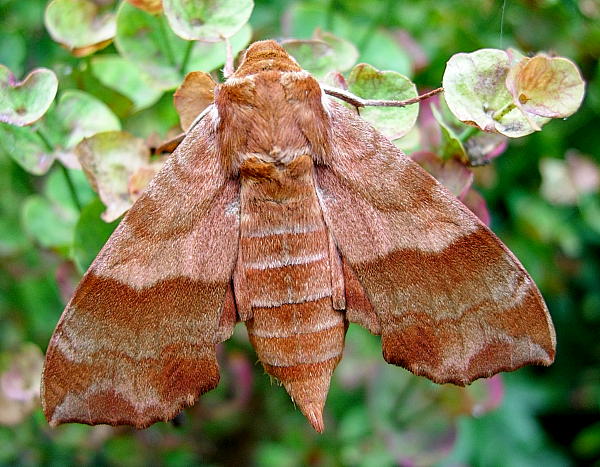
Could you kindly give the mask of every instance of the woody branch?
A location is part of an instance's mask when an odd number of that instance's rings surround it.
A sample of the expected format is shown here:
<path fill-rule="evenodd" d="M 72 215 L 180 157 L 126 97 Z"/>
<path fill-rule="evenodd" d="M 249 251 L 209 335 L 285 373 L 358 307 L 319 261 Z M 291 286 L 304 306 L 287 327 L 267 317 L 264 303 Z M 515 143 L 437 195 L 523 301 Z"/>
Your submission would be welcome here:
<path fill-rule="evenodd" d="M 322 86 L 325 93 L 342 100 L 358 108 L 370 106 L 395 107 L 403 107 L 414 104 L 431 97 L 442 92 L 443 88 L 441 87 L 407 100 L 388 100 L 364 99 L 347 91 L 327 86 Z"/>

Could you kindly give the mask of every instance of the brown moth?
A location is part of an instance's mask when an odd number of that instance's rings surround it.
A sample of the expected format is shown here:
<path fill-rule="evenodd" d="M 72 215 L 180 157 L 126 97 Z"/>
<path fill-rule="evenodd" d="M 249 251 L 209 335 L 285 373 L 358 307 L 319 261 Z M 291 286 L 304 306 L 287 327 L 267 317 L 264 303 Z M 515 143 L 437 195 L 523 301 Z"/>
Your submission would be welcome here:
<path fill-rule="evenodd" d="M 469 384 L 473 380 L 530 364 L 550 365 L 555 354 L 555 334 L 548 311 L 534 282 L 511 252 L 458 200 L 375 129 L 329 95 L 276 42 L 266 41 L 251 45 L 234 75 L 214 89 L 215 98 L 119 225 L 85 275 L 59 321 L 48 348 L 42 382 L 43 410 L 51 425 L 69 422 L 146 427 L 159 420 L 170 420 L 220 381 L 214 346 L 230 337 L 237 321 L 243 321 L 265 371 L 279 380 L 317 432 L 324 429 L 322 413 L 332 373 L 341 359 L 348 322 L 358 323 L 381 337 L 384 359 L 439 383 Z"/>

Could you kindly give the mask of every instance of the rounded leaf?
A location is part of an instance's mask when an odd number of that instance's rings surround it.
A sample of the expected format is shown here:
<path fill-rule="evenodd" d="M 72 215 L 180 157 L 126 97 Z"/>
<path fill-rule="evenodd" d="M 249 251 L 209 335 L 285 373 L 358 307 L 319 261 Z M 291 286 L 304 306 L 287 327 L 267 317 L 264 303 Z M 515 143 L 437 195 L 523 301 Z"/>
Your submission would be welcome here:
<path fill-rule="evenodd" d="M 79 57 L 88 55 L 108 45 L 116 34 L 115 17 L 112 12 L 103 13 L 97 4 L 89 0 L 53 0 L 47 6 L 44 19 L 47 30 L 52 38 L 71 51 L 74 55 Z"/>
<path fill-rule="evenodd" d="M 484 49 L 469 53 L 460 53 L 455 55 L 448 61 L 443 78 L 443 85 L 447 104 L 454 115 L 462 122 L 479 127 L 483 131 L 500 133 L 512 137 L 524 136 L 535 131 L 549 120 L 535 115 L 527 116 L 518 108 L 514 104 L 512 97 L 505 84 L 509 69 L 509 57 L 505 51 L 494 49 Z"/>
<path fill-rule="evenodd" d="M 358 58 L 358 52 L 356 48 L 353 44 L 330 33 L 317 31 L 313 39 L 307 40 L 289 40 L 282 42 L 282 46 L 296 59 L 302 68 L 308 71 L 318 79 L 323 79 L 328 73 L 336 71 L 345 71 L 352 67 Z"/>
<path fill-rule="evenodd" d="M 187 74 L 183 82 L 177 89 L 174 94 L 174 104 L 180 117 L 181 128 L 186 132 L 190 126 L 198 115 L 209 105 L 214 101 L 214 89 L 216 84 L 210 75 L 204 72 L 196 71 Z"/>
<path fill-rule="evenodd" d="M 59 204 L 39 195 L 32 195 L 24 201 L 22 212 L 23 224 L 25 231 L 43 247 L 48 248 L 69 248 L 71 244 L 73 235 L 73 230 L 77 217 L 76 211 Z"/>
<path fill-rule="evenodd" d="M 163 0 L 164 12 L 173 31 L 180 37 L 187 40 L 197 40 L 211 42 L 216 42 L 232 36 L 240 30 L 250 17 L 254 4 L 253 0 L 222 0 L 218 1 L 210 0 Z"/>
<path fill-rule="evenodd" d="M 43 175 L 48 171 L 55 158 L 51 147 L 49 149 L 37 132 L 30 128 L 22 128 L 11 125 L 0 123 L 0 146 L 26 171 L 35 175 Z"/>
<path fill-rule="evenodd" d="M 576 65 L 568 59 L 561 57 L 549 57 L 545 55 L 539 55 L 532 58 L 525 57 L 514 66 L 509 73 L 506 80 L 506 85 L 513 97 L 515 104 L 521 107 L 523 111 L 544 117 L 555 118 L 563 118 L 572 115 L 580 106 L 584 96 L 585 84 Z"/>
<path fill-rule="evenodd" d="M 411 74 L 412 68 L 411 57 L 394 36 L 385 30 L 378 29 L 372 33 L 370 40 L 361 51 L 360 60 L 373 65 L 378 68 L 395 71 L 407 76 Z"/>
<path fill-rule="evenodd" d="M 102 54 L 93 58 L 91 62 L 92 72 L 97 79 L 106 86 L 119 92 L 131 100 L 134 105 L 134 111 L 140 110 L 149 107 L 158 101 L 162 95 L 163 91 L 154 86 L 153 80 L 143 72 L 133 63 L 118 55 L 106 55 Z"/>
<path fill-rule="evenodd" d="M 183 54 L 178 52 L 186 45 L 184 41 L 178 38 L 164 23 L 164 18 L 152 15 L 134 7 L 127 2 L 123 2 L 117 13 L 117 30 L 115 44 L 121 55 L 144 70 L 163 89 L 172 89 L 182 80 L 177 66 L 183 58 Z"/>
<path fill-rule="evenodd" d="M 90 182 L 107 208 L 101 218 L 107 222 L 114 221 L 130 208 L 132 202 L 129 196 L 129 178 L 142 167 L 149 164 L 150 152 L 144 141 L 128 133 L 117 131 L 110 131 L 96 134 L 90 138 L 86 138 L 77 145 L 76 152 L 83 169 Z"/>
<path fill-rule="evenodd" d="M 44 115 L 54 100 L 58 87 L 58 80 L 53 71 L 45 68 L 39 68 L 30 72 L 25 79 L 19 82 L 8 68 L 0 64 L 0 121 L 19 126 L 31 125 Z"/>
<path fill-rule="evenodd" d="M 358 64 L 352 70 L 348 79 L 348 90 L 357 96 L 367 99 L 402 100 L 413 98 L 417 96 L 416 86 L 405 76 L 393 71 L 380 71 L 367 64 Z M 415 124 L 419 109 L 418 105 L 410 105 L 405 107 L 365 107 L 360 109 L 360 115 L 374 126 L 390 139 L 399 138 L 408 133 Z"/>
<path fill-rule="evenodd" d="M 221 66 L 225 63 L 226 51 L 224 42 L 215 43 L 197 42 L 189 42 L 177 37 L 168 26 L 164 17 L 157 17 L 136 8 L 125 1 L 119 9 L 117 15 L 117 34 L 115 43 L 121 55 L 141 69 L 150 77 L 154 86 L 164 90 L 174 89 L 182 80 L 185 72 L 196 70 L 210 71 Z M 246 46 L 250 39 L 251 33 L 250 27 L 246 25 L 230 39 L 231 46 L 234 53 L 238 52 Z"/>
<path fill-rule="evenodd" d="M 67 90 L 60 96 L 55 112 L 55 117 L 60 120 L 66 133 L 64 143 L 64 148 L 71 148 L 80 142 L 83 138 L 88 137 L 100 132 L 114 130 L 120 130 L 121 126 L 119 120 L 108 107 L 108 106 L 94 96 L 79 90 Z"/>

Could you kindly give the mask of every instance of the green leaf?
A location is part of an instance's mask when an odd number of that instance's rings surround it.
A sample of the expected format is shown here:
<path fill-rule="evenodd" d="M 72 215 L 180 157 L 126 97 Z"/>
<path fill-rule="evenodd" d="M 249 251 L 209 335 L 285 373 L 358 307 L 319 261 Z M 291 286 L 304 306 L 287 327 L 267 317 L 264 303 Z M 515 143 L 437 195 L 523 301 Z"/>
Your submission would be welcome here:
<path fill-rule="evenodd" d="M 164 93 L 157 103 L 151 107 L 142 110 L 132 115 L 124 120 L 124 130 L 143 138 L 156 138 L 157 134 L 163 140 L 169 139 L 172 135 L 168 134 L 171 129 L 179 126 L 179 117 L 173 104 L 172 96 Z"/>
<path fill-rule="evenodd" d="M 366 45 L 362 50 L 359 60 L 370 64 L 376 68 L 394 71 L 404 75 L 409 76 L 412 71 L 411 60 L 409 54 L 402 48 L 397 40 L 387 32 L 382 30 L 376 30 Z"/>
<path fill-rule="evenodd" d="M 240 30 L 250 17 L 254 5 L 253 0 L 221 0 L 217 2 L 213 0 L 196 0 L 192 2 L 184 0 L 163 0 L 164 12 L 173 31 L 180 37 L 187 40 L 197 40 L 211 42 L 216 42 L 232 36 Z"/>
<path fill-rule="evenodd" d="M 149 107 L 158 101 L 162 95 L 163 91 L 155 87 L 151 78 L 142 71 L 132 62 L 118 55 L 100 55 L 93 58 L 91 62 L 91 68 L 94 75 L 102 84 L 121 93 L 132 101 L 134 105 L 134 110 L 139 110 Z"/>
<path fill-rule="evenodd" d="M 111 234 L 117 226 L 119 222 L 115 221 L 110 223 L 105 222 L 101 219 L 101 215 L 105 209 L 104 205 L 97 197 L 82 209 L 79 219 L 75 227 L 73 246 L 72 252 L 75 263 L 80 272 L 85 272 L 89 267 L 96 256 Z"/>
<path fill-rule="evenodd" d="M 443 160 L 446 160 L 456 158 L 464 162 L 468 162 L 468 157 L 464 147 L 460 139 L 443 119 L 436 106 L 431 105 L 432 114 L 440 126 L 441 134 L 441 144 L 439 150 Z"/>
<path fill-rule="evenodd" d="M 338 71 L 344 71 L 353 66 L 358 57 L 358 52 L 353 44 L 330 33 L 318 31 L 312 39 L 308 40 L 288 40 L 283 42 L 282 45 L 298 62 L 302 68 L 308 71 L 318 79 L 323 79 L 329 72 Z"/>
<path fill-rule="evenodd" d="M 221 67 L 225 64 L 226 58 L 226 45 L 224 41 L 216 43 L 195 42 L 191 51 L 188 63 L 184 71 L 189 72 L 199 70 L 208 72 Z M 242 50 L 249 44 L 252 34 L 252 29 L 247 23 L 229 40 L 234 56 Z"/>
<path fill-rule="evenodd" d="M 120 121 L 108 107 L 108 106 L 94 96 L 79 90 L 67 90 L 60 96 L 57 106 L 52 112 L 52 119 L 56 122 L 60 122 L 60 135 L 54 135 L 54 137 L 59 136 L 61 146 L 66 149 L 71 149 L 80 142 L 83 138 L 88 137 L 103 131 L 120 130 L 121 126 Z"/>
<path fill-rule="evenodd" d="M 407 77 L 392 71 L 380 71 L 367 64 L 358 64 L 352 70 L 348 79 L 348 90 L 357 96 L 368 99 L 379 99 L 406 100 L 417 96 L 416 86 Z M 395 107 L 365 107 L 360 110 L 361 116 L 376 127 L 385 135 L 391 139 L 399 138 L 408 133 L 415 124 L 418 114 L 418 105 L 411 105 L 403 108 Z"/>
<path fill-rule="evenodd" d="M 8 123 L 19 126 L 31 125 L 44 115 L 54 100 L 58 87 L 58 79 L 52 70 L 41 68 L 36 69 L 30 72 L 23 81 L 17 81 L 14 75 L 7 67 L 0 65 L 0 122 Z"/>
<path fill-rule="evenodd" d="M 122 56 L 138 66 L 151 76 L 154 81 L 163 89 L 173 89 L 181 80 L 181 74 L 177 67 L 183 61 L 183 51 L 186 42 L 177 37 L 165 23 L 164 17 L 152 15 L 134 7 L 127 2 L 123 2 L 117 11 L 117 29 L 115 41 L 116 46 Z"/>
<path fill-rule="evenodd" d="M 39 135 L 31 128 L 22 128 L 7 124 L 0 123 L 0 147 L 25 170 L 30 173 L 36 175 L 41 175 L 47 172 L 55 158 L 52 149 L 47 147 Z"/>
<path fill-rule="evenodd" d="M 36 195 L 32 195 L 24 203 L 22 213 L 23 225 L 27 233 L 33 238 L 42 246 L 46 248 L 61 248 L 68 249 L 72 243 L 73 235 L 73 229 L 76 221 L 77 215 L 74 209 L 69 209 L 52 202 L 42 196 Z"/>
<path fill-rule="evenodd" d="M 26 43 L 23 37 L 23 35 L 17 32 L 1 31 L 0 34 L 0 43 L 3 45 L 0 49 L 0 62 L 12 70 L 16 75 L 20 76 L 23 72 L 23 67 L 27 52 L 26 49 Z"/>
<path fill-rule="evenodd" d="M 102 218 L 108 222 L 115 220 L 128 210 L 132 203 L 129 193 L 129 186 L 130 178 L 135 172 L 149 163 L 149 150 L 144 141 L 128 133 L 116 131 L 110 131 L 97 134 L 89 138 L 84 139 L 76 148 L 76 152 L 83 168 L 88 178 L 107 208 L 106 212 L 102 214 Z"/>
<path fill-rule="evenodd" d="M 163 90 L 173 89 L 182 81 L 186 72 L 199 70 L 210 71 L 225 63 L 226 51 L 224 42 L 214 43 L 188 42 L 176 36 L 168 26 L 164 17 L 157 17 L 136 8 L 125 2 L 120 7 L 117 14 L 117 35 L 115 41 L 117 48 L 121 55 L 144 71 L 152 80 L 155 86 Z M 244 48 L 250 39 L 251 32 L 249 26 L 245 26 L 230 39 L 234 54 Z"/>
<path fill-rule="evenodd" d="M 446 101 L 453 114 L 461 121 L 467 124 L 479 127 L 482 131 L 497 132 L 513 138 L 527 135 L 531 133 L 549 120 L 535 115 L 527 117 L 514 103 L 505 83 L 509 70 L 509 57 L 505 51 L 493 49 L 483 49 L 470 53 L 460 53 L 451 57 L 447 64 L 443 79 Z"/>
<path fill-rule="evenodd" d="M 108 45 L 116 33 L 114 14 L 101 12 L 97 4 L 89 0 L 53 0 L 47 6 L 44 18 L 47 30 L 52 38 L 70 50 L 74 55 L 79 57 L 88 55 Z"/>

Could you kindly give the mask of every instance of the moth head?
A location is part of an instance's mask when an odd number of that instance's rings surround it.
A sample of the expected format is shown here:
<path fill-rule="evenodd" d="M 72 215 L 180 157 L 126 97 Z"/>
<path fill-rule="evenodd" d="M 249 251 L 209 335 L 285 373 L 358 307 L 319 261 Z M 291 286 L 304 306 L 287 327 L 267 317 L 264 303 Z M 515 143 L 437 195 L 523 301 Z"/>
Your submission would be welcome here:
<path fill-rule="evenodd" d="M 255 74 L 262 71 L 296 72 L 302 69 L 295 60 L 285 50 L 281 45 L 272 40 L 254 42 L 245 52 L 240 65 L 233 76 L 239 78 Z"/>

